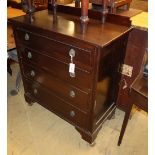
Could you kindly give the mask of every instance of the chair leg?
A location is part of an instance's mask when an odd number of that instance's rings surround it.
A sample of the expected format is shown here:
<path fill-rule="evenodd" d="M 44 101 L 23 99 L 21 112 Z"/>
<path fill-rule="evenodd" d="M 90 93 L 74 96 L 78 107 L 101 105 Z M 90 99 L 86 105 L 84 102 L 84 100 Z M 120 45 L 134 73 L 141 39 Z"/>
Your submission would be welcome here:
<path fill-rule="evenodd" d="M 119 147 L 122 142 L 123 137 L 127 126 L 130 115 L 132 107 L 132 105 L 130 105 L 130 106 L 126 112 L 125 111 L 125 116 L 123 122 L 120 134 L 118 142 L 118 145 Z"/>
<path fill-rule="evenodd" d="M 10 94 L 13 96 L 17 95 L 19 91 L 20 84 L 21 80 L 21 72 L 19 71 L 16 78 L 15 89 L 11 90 Z"/>
<path fill-rule="evenodd" d="M 10 66 L 10 61 L 11 61 L 8 57 L 7 62 L 7 71 L 12 77 L 12 70 Z"/>

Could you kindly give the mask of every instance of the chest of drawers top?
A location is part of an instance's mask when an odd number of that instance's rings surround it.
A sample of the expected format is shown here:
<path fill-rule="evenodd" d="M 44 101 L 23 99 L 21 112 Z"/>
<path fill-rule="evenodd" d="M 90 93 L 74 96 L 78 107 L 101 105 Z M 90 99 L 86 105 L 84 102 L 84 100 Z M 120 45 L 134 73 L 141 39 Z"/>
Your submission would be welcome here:
<path fill-rule="evenodd" d="M 21 23 L 23 28 L 25 27 L 29 30 L 41 35 L 45 35 L 56 40 L 61 40 L 59 41 L 64 42 L 77 46 L 81 46 L 81 42 L 85 43 L 82 48 L 90 49 L 94 48 L 94 46 L 104 47 L 105 45 L 109 44 L 116 38 L 117 38 L 126 32 L 129 31 L 129 27 L 121 25 L 110 23 L 101 24 L 101 21 L 96 20 L 92 19 L 89 20 L 85 34 L 82 33 L 82 26 L 80 22 L 80 20 L 78 16 L 70 15 L 62 13 L 57 12 L 57 21 L 53 23 L 53 15 L 51 11 L 49 10 L 42 10 L 44 11 L 35 12 L 34 15 L 34 22 L 30 23 L 28 15 L 22 16 L 12 19 L 10 19 L 10 21 L 17 25 L 21 27 Z M 89 42 L 89 47 L 88 45 Z"/>

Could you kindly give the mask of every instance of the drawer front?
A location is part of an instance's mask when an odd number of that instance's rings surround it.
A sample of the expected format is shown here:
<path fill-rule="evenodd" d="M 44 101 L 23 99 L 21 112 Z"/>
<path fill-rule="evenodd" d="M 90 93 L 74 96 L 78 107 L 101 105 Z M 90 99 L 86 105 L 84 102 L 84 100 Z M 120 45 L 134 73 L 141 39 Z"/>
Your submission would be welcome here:
<path fill-rule="evenodd" d="M 81 126 L 79 127 L 87 128 L 88 124 L 87 125 L 88 120 L 88 116 L 85 113 L 81 112 L 77 109 L 72 106 L 68 105 L 67 102 L 66 102 L 49 91 L 44 87 L 36 82 L 34 82 L 24 79 L 25 93 L 25 94 L 29 94 L 40 104 L 47 109 L 54 112 L 62 118 L 66 120 L 74 125 Z"/>
<path fill-rule="evenodd" d="M 66 81 L 71 84 L 74 85 L 79 88 L 86 88 L 88 89 L 92 87 L 91 85 L 92 83 L 92 73 L 90 73 L 80 69 L 80 68 L 75 67 L 75 77 L 71 77 L 69 71 L 69 64 L 59 61 L 55 59 L 42 54 L 35 51 L 29 50 L 27 48 L 23 48 L 20 50 L 22 61 L 24 61 L 28 64 L 34 64 L 37 68 L 41 68 L 49 72 L 53 75 L 62 80 Z"/>
<path fill-rule="evenodd" d="M 17 33 L 18 42 L 22 43 L 27 46 L 31 48 L 41 52 L 47 55 L 68 63 L 71 61 L 70 51 L 74 51 L 75 55 L 73 59 L 74 62 L 78 67 L 83 68 L 87 70 L 90 70 L 92 66 L 92 61 L 93 55 L 92 57 L 93 52 L 91 51 L 84 50 L 80 48 L 67 44 L 64 44 L 66 43 L 55 40 L 53 40 L 49 38 L 36 34 L 30 32 L 18 30 Z"/>
<path fill-rule="evenodd" d="M 88 108 L 89 98 L 89 93 L 81 90 L 58 79 L 54 77 L 50 74 L 49 73 L 37 68 L 34 66 L 27 65 L 24 63 L 23 62 L 22 69 L 23 67 L 23 72 L 25 77 L 30 79 L 36 81 L 51 91 L 56 95 L 65 100 L 70 104 L 79 109 L 82 111 L 87 112 Z"/>

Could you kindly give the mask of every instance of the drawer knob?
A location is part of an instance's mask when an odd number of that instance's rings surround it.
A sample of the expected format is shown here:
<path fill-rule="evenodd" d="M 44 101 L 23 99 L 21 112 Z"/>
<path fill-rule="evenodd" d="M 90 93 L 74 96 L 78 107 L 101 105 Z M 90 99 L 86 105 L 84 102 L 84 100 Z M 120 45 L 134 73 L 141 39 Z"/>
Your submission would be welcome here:
<path fill-rule="evenodd" d="M 75 50 L 74 49 L 70 49 L 69 54 L 69 56 L 73 58 L 74 56 L 75 58 Z"/>
<path fill-rule="evenodd" d="M 31 70 L 30 74 L 33 78 L 35 76 L 35 72 L 32 70 Z"/>
<path fill-rule="evenodd" d="M 38 92 L 38 91 L 35 87 L 34 92 L 35 96 Z"/>
<path fill-rule="evenodd" d="M 75 116 L 75 112 L 74 111 L 70 111 L 70 116 L 73 117 Z"/>
<path fill-rule="evenodd" d="M 75 93 L 72 89 L 69 94 L 70 96 L 70 97 L 74 98 L 75 97 Z"/>
<path fill-rule="evenodd" d="M 32 57 L 32 56 L 31 52 L 28 52 L 28 58 L 31 59 Z"/>
<path fill-rule="evenodd" d="M 29 39 L 29 34 L 26 33 L 25 36 L 25 40 L 28 41 Z"/>

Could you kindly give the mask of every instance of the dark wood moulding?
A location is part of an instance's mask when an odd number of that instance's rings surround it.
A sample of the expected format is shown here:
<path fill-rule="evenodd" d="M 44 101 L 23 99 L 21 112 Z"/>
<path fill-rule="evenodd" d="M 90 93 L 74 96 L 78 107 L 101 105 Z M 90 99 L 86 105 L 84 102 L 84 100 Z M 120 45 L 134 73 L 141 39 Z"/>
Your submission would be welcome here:
<path fill-rule="evenodd" d="M 106 21 L 105 22 L 115 23 L 116 24 L 126 26 L 131 26 L 131 22 L 129 17 L 121 16 L 122 15 L 110 14 L 108 13 L 106 17 Z M 78 16 L 80 17 L 81 15 L 81 8 L 77 7 L 70 6 L 58 5 L 57 7 L 57 11 L 60 12 L 73 15 Z M 92 8 L 89 8 L 88 11 L 88 17 L 92 19 L 100 20 L 102 23 L 102 19 L 103 15 L 102 12 L 96 11 L 97 10 L 92 10 Z M 52 6 L 50 2 L 48 5 L 48 9 L 51 10 L 52 10 Z"/>

